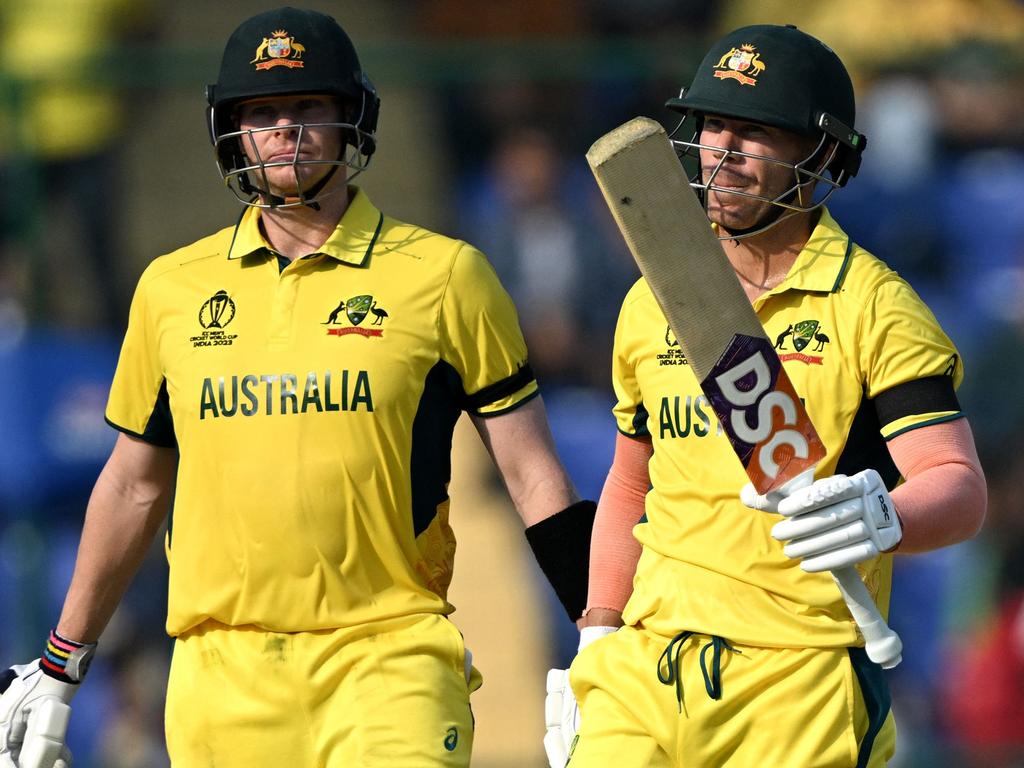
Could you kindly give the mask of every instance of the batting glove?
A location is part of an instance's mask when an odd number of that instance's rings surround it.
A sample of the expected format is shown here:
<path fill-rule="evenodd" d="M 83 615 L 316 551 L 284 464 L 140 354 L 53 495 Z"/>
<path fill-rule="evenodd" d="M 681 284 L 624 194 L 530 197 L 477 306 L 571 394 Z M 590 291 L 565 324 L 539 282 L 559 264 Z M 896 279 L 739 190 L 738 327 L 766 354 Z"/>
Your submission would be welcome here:
<path fill-rule="evenodd" d="M 27 664 L 14 666 L 0 673 L 0 767 L 5 768 L 71 768 L 72 757 L 65 744 L 65 736 L 70 715 L 70 702 L 78 688 L 77 684 L 63 682 L 44 673 L 39 666 L 39 660 Z"/>
<path fill-rule="evenodd" d="M 545 708 L 546 733 L 543 741 L 550 768 L 563 768 L 566 764 L 579 728 L 580 720 L 579 708 L 570 685 L 568 669 L 550 669 L 547 674 Z M 617 630 L 617 627 L 603 626 L 592 626 L 581 629 L 578 653 L 595 641 Z"/>
<path fill-rule="evenodd" d="M 902 529 L 891 498 L 877 472 L 869 469 L 851 476 L 834 475 L 788 493 L 757 494 L 752 485 L 748 484 L 741 490 L 741 499 L 746 506 L 765 511 L 776 512 L 787 517 L 772 528 L 771 534 L 774 539 L 785 542 L 784 554 L 791 558 L 801 560 L 800 567 L 807 572 L 819 572 L 840 569 L 869 560 L 896 547 L 902 538 Z"/>

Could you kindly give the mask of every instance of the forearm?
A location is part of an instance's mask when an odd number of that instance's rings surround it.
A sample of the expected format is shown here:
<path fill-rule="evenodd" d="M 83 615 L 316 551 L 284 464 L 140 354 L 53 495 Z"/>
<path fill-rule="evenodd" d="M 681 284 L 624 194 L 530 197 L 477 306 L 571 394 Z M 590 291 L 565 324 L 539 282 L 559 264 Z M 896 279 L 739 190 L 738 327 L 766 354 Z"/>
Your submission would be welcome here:
<path fill-rule="evenodd" d="M 652 448 L 649 440 L 629 438 L 619 434 L 617 438 L 615 456 L 598 505 L 591 545 L 588 598 L 588 607 L 579 627 L 596 625 L 613 626 L 621 625 L 621 613 L 632 592 L 632 581 L 642 548 L 631 532 L 644 513 L 646 494 L 650 484 L 648 462 L 652 454 Z"/>
<path fill-rule="evenodd" d="M 582 626 L 597 624 L 606 625 L 606 619 L 622 612 L 632 593 L 633 578 L 641 552 L 641 546 L 632 534 L 632 529 L 643 515 L 643 499 L 637 508 L 634 498 L 625 503 L 621 492 L 612 491 L 609 487 L 613 481 L 609 478 L 599 502 L 591 544 L 587 608 Z"/>
<path fill-rule="evenodd" d="M 586 581 L 595 504 L 590 501 L 580 501 L 572 483 L 558 459 L 539 397 L 519 409 L 493 418 L 474 417 L 474 422 L 526 527 L 525 535 L 541 568 L 572 621 L 578 621 L 586 605 Z"/>
<path fill-rule="evenodd" d="M 903 537 L 896 550 L 901 553 L 925 552 L 964 541 L 976 534 L 984 519 L 987 502 L 986 483 L 966 419 L 959 419 L 950 423 L 927 428 L 918 435 L 913 431 L 894 439 L 890 445 L 890 452 L 907 481 L 890 493 L 903 527 Z"/>
<path fill-rule="evenodd" d="M 579 496 L 561 464 L 556 459 L 553 451 L 546 457 L 542 457 L 532 463 L 523 476 L 507 483 L 507 488 L 511 499 L 519 515 L 528 527 L 555 514 L 580 500 Z"/>
<path fill-rule="evenodd" d="M 961 542 L 973 537 L 978 531 L 984 517 L 986 502 L 985 480 L 973 467 L 962 465 L 947 465 L 921 473 L 890 493 L 903 527 L 903 538 L 895 551 L 902 553 L 916 553 L 929 551 Z"/>
<path fill-rule="evenodd" d="M 553 515 L 580 500 L 572 482 L 558 458 L 541 399 L 538 397 L 516 410 L 496 417 L 473 417 L 473 421 L 499 472 L 513 504 L 526 526 L 531 526 Z"/>
<path fill-rule="evenodd" d="M 109 621 L 150 546 L 168 508 L 174 469 L 165 463 L 154 476 L 137 476 L 131 463 L 118 456 L 116 448 L 94 487 L 88 506 L 74 571 L 57 628 L 60 635 L 82 642 L 95 642 Z"/>

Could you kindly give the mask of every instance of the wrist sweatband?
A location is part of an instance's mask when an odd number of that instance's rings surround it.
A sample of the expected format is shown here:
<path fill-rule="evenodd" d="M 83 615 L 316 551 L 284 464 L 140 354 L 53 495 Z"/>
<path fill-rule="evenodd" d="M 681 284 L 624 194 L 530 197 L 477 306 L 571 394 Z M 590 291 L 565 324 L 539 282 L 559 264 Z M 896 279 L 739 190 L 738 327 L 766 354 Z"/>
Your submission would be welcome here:
<path fill-rule="evenodd" d="M 46 647 L 40 658 L 40 668 L 46 674 L 65 683 L 77 684 L 84 678 L 96 648 L 97 643 L 81 643 L 62 637 L 53 629 L 50 634 Z"/>
<path fill-rule="evenodd" d="M 587 626 L 580 629 L 580 640 L 578 646 L 578 652 L 597 640 L 602 638 L 617 631 L 620 627 L 612 626 Z"/>
<path fill-rule="evenodd" d="M 591 536 L 596 509 L 595 501 L 583 500 L 571 505 L 565 509 L 526 528 L 525 533 L 537 561 L 573 623 L 581 617 L 587 601 L 589 559 Z"/>

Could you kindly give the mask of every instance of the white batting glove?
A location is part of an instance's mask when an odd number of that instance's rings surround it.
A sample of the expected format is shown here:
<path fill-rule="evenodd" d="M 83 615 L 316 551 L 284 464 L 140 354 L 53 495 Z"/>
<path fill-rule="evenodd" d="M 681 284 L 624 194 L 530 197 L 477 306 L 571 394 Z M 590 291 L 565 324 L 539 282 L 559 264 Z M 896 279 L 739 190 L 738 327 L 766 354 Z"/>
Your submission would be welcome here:
<path fill-rule="evenodd" d="M 749 483 L 741 491 L 741 502 L 752 508 L 781 514 L 787 518 L 773 526 L 771 534 L 774 539 L 786 542 L 783 551 L 788 557 L 801 560 L 800 568 L 809 573 L 840 569 L 869 560 L 895 547 L 902 538 L 902 529 L 891 498 L 877 472 L 869 468 L 852 476 L 834 475 L 788 493 L 784 491 L 759 495 Z"/>
<path fill-rule="evenodd" d="M 0 674 L 0 768 L 71 768 L 72 756 L 64 743 L 70 714 L 69 703 L 78 689 L 77 685 L 62 682 L 42 672 L 36 660 L 28 664 L 14 666 Z"/>
<path fill-rule="evenodd" d="M 580 725 L 579 707 L 569 684 L 569 669 L 550 669 L 547 674 L 545 708 L 546 733 L 543 741 L 550 768 L 564 768 Z M 595 641 L 617 630 L 619 627 L 601 626 L 591 626 L 581 629 L 578 653 Z"/>

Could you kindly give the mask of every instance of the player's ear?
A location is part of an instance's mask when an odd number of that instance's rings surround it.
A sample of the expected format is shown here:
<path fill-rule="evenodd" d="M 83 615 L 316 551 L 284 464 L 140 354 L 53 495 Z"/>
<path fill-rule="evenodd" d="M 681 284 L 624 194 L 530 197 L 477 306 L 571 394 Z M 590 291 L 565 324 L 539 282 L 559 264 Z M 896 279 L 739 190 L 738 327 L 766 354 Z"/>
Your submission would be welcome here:
<path fill-rule="evenodd" d="M 841 151 L 838 140 L 829 138 L 815 140 L 807 146 L 805 155 L 808 159 L 800 165 L 806 171 L 800 183 L 799 193 L 800 203 L 806 205 L 811 204 L 811 197 L 820 177 L 824 177 L 829 173 L 834 179 L 838 171 L 839 159 L 837 154 Z"/>
<path fill-rule="evenodd" d="M 840 172 L 843 170 L 840 155 L 843 150 L 839 140 L 829 138 L 826 143 L 820 161 L 820 166 L 816 171 L 823 176 L 826 171 L 836 180 L 839 176 Z"/>

